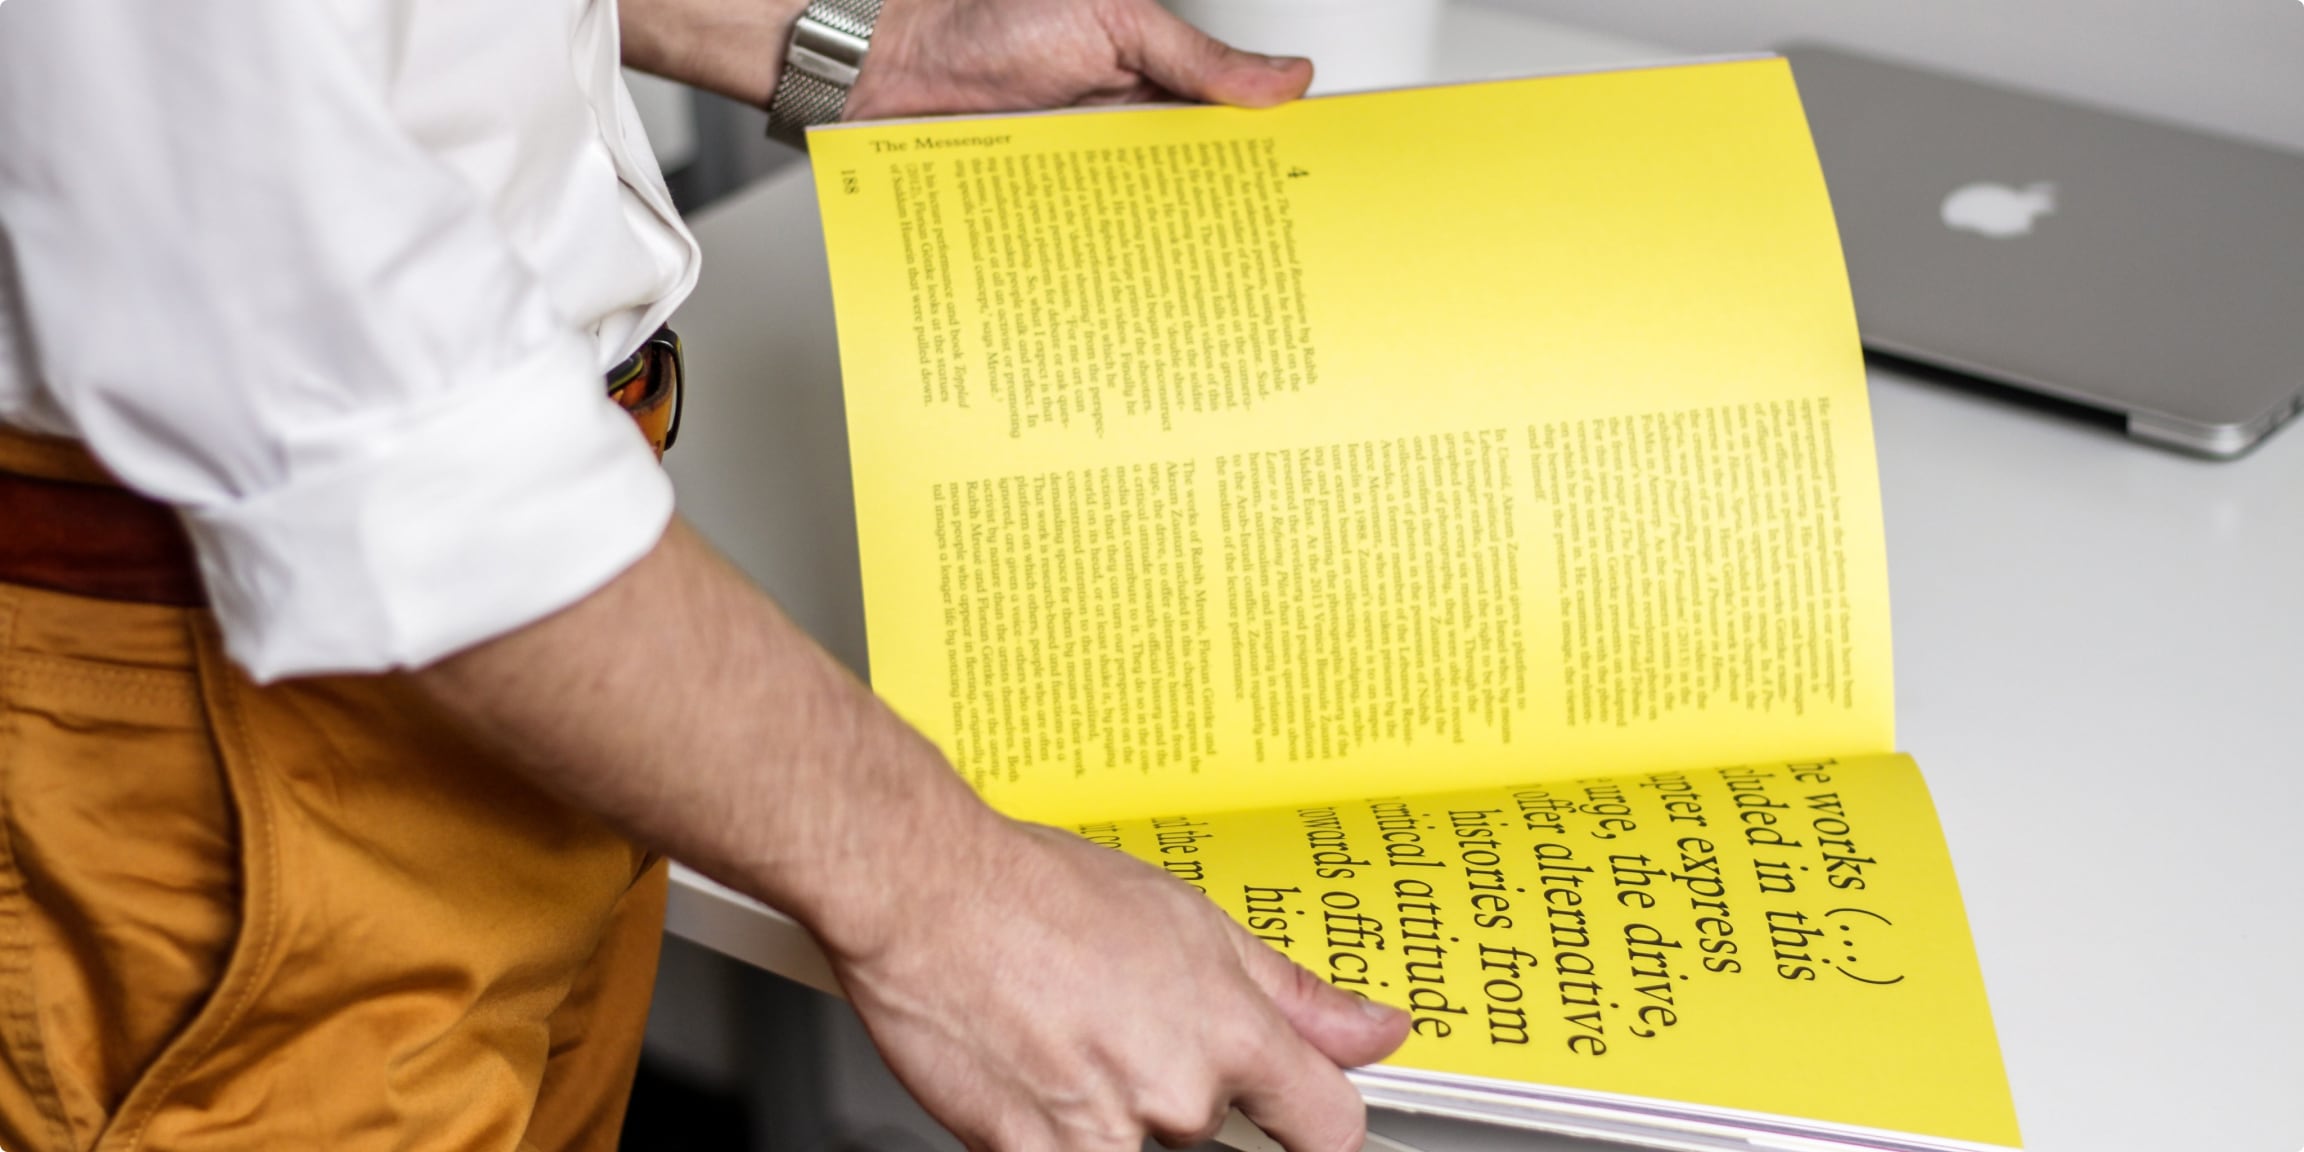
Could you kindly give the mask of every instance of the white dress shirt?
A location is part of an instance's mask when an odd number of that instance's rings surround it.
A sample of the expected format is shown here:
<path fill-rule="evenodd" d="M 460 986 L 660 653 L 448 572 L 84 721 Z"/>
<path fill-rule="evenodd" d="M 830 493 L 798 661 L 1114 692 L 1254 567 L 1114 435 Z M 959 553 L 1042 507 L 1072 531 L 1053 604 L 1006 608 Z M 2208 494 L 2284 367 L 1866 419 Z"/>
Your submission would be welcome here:
<path fill-rule="evenodd" d="M 605 397 L 602 373 L 652 333 L 693 285 L 699 254 L 672 207 L 622 82 L 614 0 L 15 0 L 0 7 L 0 423 L 82 440 L 123 483 L 181 510 L 231 656 L 257 678 L 419 666 L 552 613 L 605 584 L 651 548 L 671 515 L 672 490 L 631 421 Z"/>

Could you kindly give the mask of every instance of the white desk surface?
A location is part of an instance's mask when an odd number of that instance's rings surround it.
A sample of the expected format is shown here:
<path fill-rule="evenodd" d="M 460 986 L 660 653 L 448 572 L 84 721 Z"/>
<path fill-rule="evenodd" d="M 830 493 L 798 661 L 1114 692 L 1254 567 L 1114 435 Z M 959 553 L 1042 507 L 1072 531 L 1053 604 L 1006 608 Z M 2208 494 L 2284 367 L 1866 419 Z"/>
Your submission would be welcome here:
<path fill-rule="evenodd" d="M 2296 1152 L 2304 1138 L 2304 820 L 2304 428 L 2285 429 L 2238 463 L 2205 463 L 2131 443 L 2108 431 L 1876 368 L 1870 376 L 1888 524 L 1901 742 L 1926 768 L 1960 872 L 2028 1147 L 2035 1152 Z M 839 376 L 822 241 L 805 168 L 796 168 L 705 212 L 693 223 L 707 256 L 701 284 L 676 321 L 688 346 L 694 393 L 671 469 L 685 513 L 837 655 L 862 670 L 864 641 Z M 1436 73 L 1447 80 L 1661 58 L 1656 49 L 1462 5 L 1448 12 Z M 677 878 L 668 929 L 712 948 L 822 982 L 788 923 L 684 870 Z M 1434 1152 L 1554 1152 L 1582 1144 L 1409 1118 L 1380 1118 L 1379 1127 Z"/>

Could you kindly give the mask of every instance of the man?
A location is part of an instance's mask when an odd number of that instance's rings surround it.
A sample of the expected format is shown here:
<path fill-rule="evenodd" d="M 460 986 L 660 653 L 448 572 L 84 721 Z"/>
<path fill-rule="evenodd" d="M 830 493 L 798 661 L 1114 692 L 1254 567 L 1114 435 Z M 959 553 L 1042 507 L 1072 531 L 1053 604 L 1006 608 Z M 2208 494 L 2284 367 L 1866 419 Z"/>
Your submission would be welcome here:
<path fill-rule="evenodd" d="M 1402 1039 L 1406 1020 L 1322 985 L 1149 867 L 988 811 L 944 763 L 679 521 L 645 440 L 606 397 L 600 374 L 641 345 L 694 282 L 696 250 L 672 212 L 618 80 L 619 59 L 761 105 L 773 95 L 798 3 L 785 0 L 292 0 L 195 3 L 17 0 L 0 11 L 0 1138 L 10 1149 L 611 1148 L 636 1053 L 663 902 L 661 850 L 797 915 L 818 935 L 889 1063 L 934 1114 L 975 1148 L 1109 1150 L 1205 1136 L 1235 1102 L 1296 1152 L 1350 1152 L 1361 1136 L 1359 1103 L 1337 1068 L 1378 1058 Z M 1141 0 L 889 0 L 845 111 L 863 117 L 1176 96 L 1261 106 L 1301 94 L 1310 66 L 1228 51 Z"/>

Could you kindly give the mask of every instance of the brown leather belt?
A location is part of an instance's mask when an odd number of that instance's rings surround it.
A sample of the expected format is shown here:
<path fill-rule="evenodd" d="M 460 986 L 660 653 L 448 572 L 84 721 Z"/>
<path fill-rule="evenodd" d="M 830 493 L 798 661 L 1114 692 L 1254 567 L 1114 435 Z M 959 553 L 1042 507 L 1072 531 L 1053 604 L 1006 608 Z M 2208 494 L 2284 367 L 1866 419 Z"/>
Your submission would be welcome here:
<path fill-rule="evenodd" d="M 188 607 L 204 606 L 207 599 L 188 538 L 174 509 L 123 488 L 85 450 L 75 443 L 0 428 L 0 582 L 99 599 Z M 607 376 L 608 395 L 631 414 L 660 457 L 678 436 L 684 372 L 678 336 L 663 328 Z"/>

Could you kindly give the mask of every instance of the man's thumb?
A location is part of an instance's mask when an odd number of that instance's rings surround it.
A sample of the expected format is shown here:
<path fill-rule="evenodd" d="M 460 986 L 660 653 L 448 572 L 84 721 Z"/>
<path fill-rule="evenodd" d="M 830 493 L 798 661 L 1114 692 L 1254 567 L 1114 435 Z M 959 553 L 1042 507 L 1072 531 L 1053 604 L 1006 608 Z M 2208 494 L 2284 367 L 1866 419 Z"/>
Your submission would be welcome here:
<path fill-rule="evenodd" d="M 1267 56 L 1236 50 L 1212 38 L 1166 10 L 1145 0 L 1141 17 L 1135 24 L 1140 42 L 1131 53 L 1138 71 L 1161 87 L 1186 99 L 1251 107 L 1268 107 L 1302 96 L 1312 80 L 1312 62 L 1304 58 Z"/>
<path fill-rule="evenodd" d="M 1242 930 L 1234 935 L 1242 962 L 1252 980 L 1261 988 L 1296 1032 L 1337 1065 L 1348 1068 L 1373 1063 L 1394 1051 L 1405 1040 L 1411 1023 L 1407 1013 L 1334 987 Z"/>

